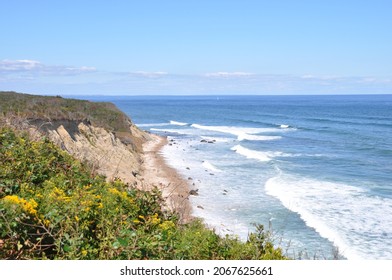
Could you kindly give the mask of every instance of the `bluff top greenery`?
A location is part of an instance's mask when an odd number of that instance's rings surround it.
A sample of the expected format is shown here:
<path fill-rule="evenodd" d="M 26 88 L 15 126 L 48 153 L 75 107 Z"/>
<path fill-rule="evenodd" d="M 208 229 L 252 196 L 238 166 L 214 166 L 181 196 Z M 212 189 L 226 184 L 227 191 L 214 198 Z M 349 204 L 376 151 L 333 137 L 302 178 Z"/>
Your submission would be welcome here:
<path fill-rule="evenodd" d="M 25 94 L 7 91 L 0 91 L 0 116 L 4 117 L 11 114 L 15 114 L 19 117 L 30 121 L 38 120 L 59 121 L 63 120 L 76 121 L 89 121 L 93 125 L 104 128 L 113 132 L 130 132 L 131 120 L 112 103 L 106 102 L 92 102 L 84 100 L 65 98 L 58 96 L 45 96 Z"/>

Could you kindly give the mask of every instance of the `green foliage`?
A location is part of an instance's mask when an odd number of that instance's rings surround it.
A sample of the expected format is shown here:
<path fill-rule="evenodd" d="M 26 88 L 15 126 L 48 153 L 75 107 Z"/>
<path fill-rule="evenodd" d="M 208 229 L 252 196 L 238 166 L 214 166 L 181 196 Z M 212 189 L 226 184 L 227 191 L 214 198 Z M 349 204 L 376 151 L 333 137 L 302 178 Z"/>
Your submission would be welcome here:
<path fill-rule="evenodd" d="M 132 133 L 130 129 L 131 121 L 126 115 L 113 104 L 108 102 L 91 102 L 84 100 L 65 98 L 58 96 L 42 96 L 0 91 L 0 117 L 15 117 L 32 122 L 39 127 L 50 124 L 48 122 L 56 123 L 56 121 L 74 121 L 78 122 L 86 121 L 98 127 L 101 127 L 118 134 L 122 141 L 129 142 L 129 138 Z"/>
<path fill-rule="evenodd" d="M 32 142 L 26 134 L 2 127 L 0 131 L 0 259 L 285 259 L 279 249 L 274 249 L 268 235 L 261 226 L 256 228 L 256 232 L 250 235 L 248 241 L 244 243 L 232 236 L 220 237 L 213 231 L 206 228 L 198 219 L 185 225 L 179 224 L 176 215 L 162 210 L 162 200 L 160 192 L 156 189 L 150 192 L 143 191 L 132 188 L 120 181 L 106 182 L 105 178 L 98 176 L 92 177 L 91 172 L 86 166 L 77 161 L 45 139 Z"/>

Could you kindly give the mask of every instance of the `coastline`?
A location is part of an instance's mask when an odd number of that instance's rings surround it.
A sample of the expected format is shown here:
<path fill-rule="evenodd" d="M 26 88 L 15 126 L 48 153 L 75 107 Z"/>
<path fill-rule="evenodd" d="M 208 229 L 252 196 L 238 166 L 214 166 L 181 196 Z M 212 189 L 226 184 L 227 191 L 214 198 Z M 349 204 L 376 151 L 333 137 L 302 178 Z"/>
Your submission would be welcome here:
<path fill-rule="evenodd" d="M 141 176 L 143 179 L 144 184 L 142 184 L 144 188 L 151 188 L 155 185 L 160 190 L 165 201 L 165 205 L 168 209 L 176 212 L 179 216 L 179 223 L 185 223 L 192 219 L 192 208 L 189 199 L 189 195 L 190 187 L 188 182 L 173 168 L 169 166 L 161 152 L 162 148 L 168 143 L 167 138 L 154 134 L 150 134 L 150 139 L 143 144 L 143 150 L 142 161 Z"/>

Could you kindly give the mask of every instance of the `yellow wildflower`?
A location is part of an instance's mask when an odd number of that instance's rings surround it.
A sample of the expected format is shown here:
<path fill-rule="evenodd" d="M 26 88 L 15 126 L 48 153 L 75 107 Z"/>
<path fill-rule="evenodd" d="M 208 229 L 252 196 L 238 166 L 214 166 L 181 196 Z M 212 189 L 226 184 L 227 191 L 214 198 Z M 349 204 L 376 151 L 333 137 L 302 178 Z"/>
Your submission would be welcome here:
<path fill-rule="evenodd" d="M 175 226 L 174 222 L 170 221 L 165 221 L 159 225 L 159 229 L 160 228 L 165 231 L 169 230 L 174 228 Z"/>
<path fill-rule="evenodd" d="M 6 196 L 2 199 L 5 201 L 13 204 L 19 204 L 19 197 L 15 195 L 8 195 L 10 196 Z"/>
<path fill-rule="evenodd" d="M 53 194 L 57 196 L 63 196 L 65 195 L 64 191 L 56 187 L 55 187 L 53 191 Z"/>
<path fill-rule="evenodd" d="M 115 188 L 109 188 L 108 190 L 109 192 L 122 198 L 123 199 L 127 199 L 128 197 L 128 195 L 126 191 L 123 191 L 121 192 Z M 133 202 L 132 198 L 131 200 L 131 204 Z"/>
<path fill-rule="evenodd" d="M 120 193 L 117 189 L 113 188 L 109 188 L 108 191 L 113 194 L 119 195 Z"/>
<path fill-rule="evenodd" d="M 46 219 L 45 221 L 44 219 L 44 224 L 47 228 L 50 224 L 50 221 Z"/>
<path fill-rule="evenodd" d="M 19 198 L 18 196 L 14 195 L 10 195 L 5 197 L 4 196 L 3 200 L 9 203 L 18 205 L 19 206 L 23 209 L 23 211 L 28 213 L 31 215 L 35 215 L 37 214 L 37 210 L 36 209 L 38 205 L 38 203 L 33 199 L 31 199 L 28 201 L 23 198 Z"/>
<path fill-rule="evenodd" d="M 50 193 L 50 197 L 55 199 L 59 201 L 69 202 L 71 201 L 71 197 L 67 196 L 63 190 L 56 187 L 55 186 L 51 194 Z"/>
<path fill-rule="evenodd" d="M 158 218 L 158 214 L 156 212 L 152 217 L 151 215 L 150 221 L 152 225 L 156 225 L 160 223 L 161 219 L 160 221 L 160 218 Z"/>

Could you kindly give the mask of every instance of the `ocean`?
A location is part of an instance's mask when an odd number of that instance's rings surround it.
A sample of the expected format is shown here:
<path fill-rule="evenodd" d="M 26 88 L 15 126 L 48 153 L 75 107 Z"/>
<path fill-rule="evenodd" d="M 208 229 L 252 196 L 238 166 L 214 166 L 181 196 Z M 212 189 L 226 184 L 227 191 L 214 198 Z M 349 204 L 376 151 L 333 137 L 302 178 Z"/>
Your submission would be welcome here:
<path fill-rule="evenodd" d="M 190 182 L 192 189 L 198 189 L 198 196 L 190 196 L 195 216 L 200 217 L 220 234 L 233 234 L 245 240 L 256 224 L 263 224 L 265 229 L 270 231 L 275 244 L 289 256 L 298 259 L 333 259 L 339 254 L 341 258 L 354 259 L 392 259 L 392 95 L 348 95 L 344 96 L 117 96 L 84 97 L 91 100 L 100 100 L 113 102 L 133 120 L 140 128 L 169 138 L 170 142 L 162 152 L 168 163 Z"/>

